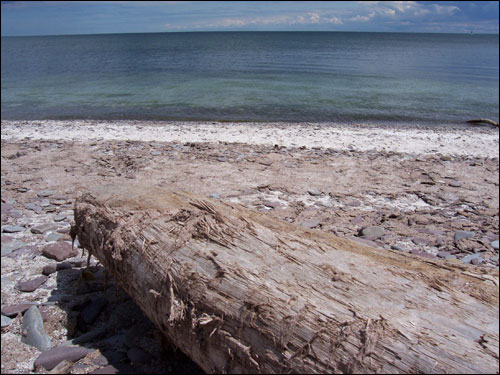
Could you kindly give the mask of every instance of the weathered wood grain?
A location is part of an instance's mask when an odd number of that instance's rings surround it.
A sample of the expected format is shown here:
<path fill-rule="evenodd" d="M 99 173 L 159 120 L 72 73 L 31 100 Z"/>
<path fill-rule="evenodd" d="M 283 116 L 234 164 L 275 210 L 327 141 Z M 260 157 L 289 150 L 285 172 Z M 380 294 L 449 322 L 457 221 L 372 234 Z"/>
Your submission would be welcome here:
<path fill-rule="evenodd" d="M 80 243 L 94 254 L 137 303 L 144 312 L 172 342 L 208 372 L 395 373 L 490 373 L 498 372 L 498 317 L 498 271 L 480 272 L 474 267 L 424 259 L 394 251 L 377 250 L 339 237 L 285 223 L 238 205 L 231 205 L 182 193 L 170 193 L 158 188 L 133 184 L 104 186 L 80 197 L 75 204 L 76 231 Z"/>

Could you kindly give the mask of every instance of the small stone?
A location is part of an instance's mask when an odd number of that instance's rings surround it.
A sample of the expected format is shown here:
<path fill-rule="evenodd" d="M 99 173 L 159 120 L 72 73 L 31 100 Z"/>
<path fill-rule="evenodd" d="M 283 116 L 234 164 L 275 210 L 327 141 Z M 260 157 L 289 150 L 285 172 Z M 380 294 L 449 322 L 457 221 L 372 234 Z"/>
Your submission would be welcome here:
<path fill-rule="evenodd" d="M 45 237 L 45 241 L 50 242 L 57 241 L 62 238 L 63 238 L 63 235 L 55 232 L 51 232 Z"/>
<path fill-rule="evenodd" d="M 57 270 L 57 263 L 53 263 L 48 265 L 47 265 L 43 267 L 42 274 L 48 276 L 51 274 L 56 272 Z"/>
<path fill-rule="evenodd" d="M 348 202 L 344 205 L 351 207 L 357 207 L 361 205 L 361 202 L 358 200 L 354 199 L 354 200 Z"/>
<path fill-rule="evenodd" d="M 461 187 L 462 185 L 462 183 L 458 181 L 450 181 L 452 182 L 448 183 L 449 186 L 454 187 Z"/>
<path fill-rule="evenodd" d="M 384 235 L 384 230 L 382 227 L 374 226 L 369 226 L 371 227 L 366 227 L 361 229 L 359 233 L 359 235 L 365 239 L 370 240 L 372 241 L 381 237 Z"/>
<path fill-rule="evenodd" d="M 483 258 L 479 257 L 475 258 L 474 257 L 471 261 L 471 264 L 476 265 L 477 265 L 483 262 Z"/>
<path fill-rule="evenodd" d="M 159 151 L 152 151 L 150 152 L 151 156 L 160 156 L 161 154 L 161 152 Z"/>
<path fill-rule="evenodd" d="M 265 166 L 270 166 L 274 163 L 271 160 L 267 159 L 262 159 L 258 160 L 258 163 Z"/>
<path fill-rule="evenodd" d="M 414 237 L 416 238 L 412 238 L 412 242 L 417 245 L 428 245 L 429 243 L 430 242 L 426 239 L 421 237 Z"/>
<path fill-rule="evenodd" d="M 48 197 L 52 195 L 53 193 L 53 191 L 49 190 L 44 190 L 37 193 L 38 198 L 39 197 Z"/>
<path fill-rule="evenodd" d="M 472 260 L 478 258 L 480 258 L 482 263 L 483 259 L 483 258 L 480 257 L 481 253 L 474 253 L 476 254 L 471 254 L 466 256 L 461 259 L 463 263 L 467 263 L 465 264 L 471 263 Z"/>
<path fill-rule="evenodd" d="M 35 234 L 42 234 L 50 230 L 54 230 L 57 229 L 57 226 L 53 224 L 49 223 L 48 223 L 41 225 L 31 228 L 31 232 Z"/>
<path fill-rule="evenodd" d="M 25 281 L 22 281 L 18 282 L 17 287 L 21 292 L 32 292 L 35 290 L 47 281 L 48 277 L 44 275 Z"/>
<path fill-rule="evenodd" d="M 321 221 L 317 219 L 308 219 L 310 220 L 305 220 L 300 223 L 300 225 L 306 228 L 312 229 L 315 228 L 321 224 Z"/>
<path fill-rule="evenodd" d="M 23 313 L 27 310 L 32 306 L 36 305 L 36 303 L 28 302 L 24 303 L 9 305 L 1 308 L 1 314 L 10 317 L 16 316 L 19 313 Z"/>
<path fill-rule="evenodd" d="M 52 346 L 49 336 L 46 333 L 44 329 L 42 316 L 41 316 L 40 312 L 36 306 L 31 306 L 28 310 L 23 316 L 22 329 L 22 336 L 21 341 L 26 344 L 33 346 L 43 352 L 51 348 Z"/>
<path fill-rule="evenodd" d="M 50 206 L 50 201 L 46 199 L 45 199 L 41 201 L 40 202 L 40 206 L 42 207 L 46 207 Z"/>
<path fill-rule="evenodd" d="M 7 225 L 6 225 L 2 227 L 2 232 L 7 233 L 14 233 L 23 231 L 27 228 L 21 226 Z"/>
<path fill-rule="evenodd" d="M 52 370 L 47 373 L 49 374 L 70 374 L 74 364 L 73 362 L 65 360 L 64 360 L 61 362 L 55 367 Z"/>
<path fill-rule="evenodd" d="M 9 254 L 13 251 L 17 250 L 23 247 L 27 246 L 27 244 L 21 241 L 13 241 L 15 242 L 11 242 L 4 245 L 2 243 L 1 248 L 1 256 L 4 256 Z"/>
<path fill-rule="evenodd" d="M 127 356 L 132 364 L 143 364 L 149 362 L 152 358 L 150 354 L 139 348 L 135 347 L 130 349 L 127 352 Z"/>
<path fill-rule="evenodd" d="M 33 203 L 27 203 L 25 206 L 26 209 L 33 211 L 38 213 L 41 212 L 41 207 Z"/>
<path fill-rule="evenodd" d="M 21 193 L 24 193 L 28 191 L 28 189 L 24 187 L 19 187 L 21 188 L 17 188 L 17 191 Z"/>
<path fill-rule="evenodd" d="M 53 217 L 54 222 L 58 222 L 63 221 L 67 218 L 67 215 L 65 214 L 58 214 Z"/>
<path fill-rule="evenodd" d="M 446 251 L 440 251 L 437 253 L 437 257 L 442 258 L 446 258 L 451 255 L 451 253 Z"/>
<path fill-rule="evenodd" d="M 35 368 L 40 365 L 49 371 L 51 370 L 64 360 L 75 362 L 86 356 L 89 352 L 89 350 L 85 348 L 81 347 L 72 347 L 58 346 L 60 347 L 53 348 L 44 352 L 36 359 L 34 364 Z"/>
<path fill-rule="evenodd" d="M 211 193 L 209 197 L 211 198 L 218 199 L 221 197 L 219 193 Z"/>
<path fill-rule="evenodd" d="M 496 240 L 490 243 L 490 244 L 495 250 L 499 250 L 499 240 Z"/>
<path fill-rule="evenodd" d="M 12 322 L 14 320 L 4 315 L 1 315 L 1 327 L 3 328 L 9 326 Z"/>
<path fill-rule="evenodd" d="M 405 252 L 408 252 L 408 250 L 401 246 L 397 245 L 393 245 L 392 244 L 391 249 Z"/>
<path fill-rule="evenodd" d="M 318 196 L 322 195 L 322 192 L 316 189 L 309 189 L 307 192 L 310 194 L 308 195 L 314 196 Z"/>
<path fill-rule="evenodd" d="M 460 231 L 456 231 L 454 238 L 455 241 L 461 241 L 459 240 L 470 238 L 474 236 L 476 232 L 458 230 Z"/>
<path fill-rule="evenodd" d="M 78 255 L 78 252 L 76 248 L 72 249 L 71 244 L 66 242 L 60 241 L 46 246 L 42 250 L 42 255 L 48 258 L 53 259 L 59 262 L 71 257 Z"/>
<path fill-rule="evenodd" d="M 228 160 L 227 157 L 223 156 L 219 157 L 217 157 L 217 161 L 222 162 L 226 162 Z"/>

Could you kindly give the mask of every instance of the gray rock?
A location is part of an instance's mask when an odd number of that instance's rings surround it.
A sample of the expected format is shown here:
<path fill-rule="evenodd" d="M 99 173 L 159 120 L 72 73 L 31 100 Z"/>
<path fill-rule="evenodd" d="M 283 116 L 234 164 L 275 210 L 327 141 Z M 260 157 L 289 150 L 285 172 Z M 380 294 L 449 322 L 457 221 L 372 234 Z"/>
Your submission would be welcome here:
<path fill-rule="evenodd" d="M 366 227 L 361 229 L 359 233 L 360 236 L 365 239 L 370 240 L 372 241 L 381 237 L 384 235 L 384 230 L 382 227 L 376 226 L 369 226 L 371 227 Z"/>
<path fill-rule="evenodd" d="M 222 157 L 217 157 L 217 161 L 221 162 L 225 162 L 229 159 L 225 156 L 220 156 Z"/>
<path fill-rule="evenodd" d="M 73 347 L 59 346 L 43 352 L 34 362 L 35 369 L 37 366 L 41 366 L 49 371 L 51 370 L 64 360 L 75 362 L 86 356 L 90 352 L 88 349 L 81 347 Z"/>
<path fill-rule="evenodd" d="M 470 263 L 473 259 L 480 258 L 482 263 L 483 259 L 484 260 L 480 255 L 482 254 L 480 253 L 474 253 L 476 254 L 471 254 L 466 256 L 461 259 L 462 261 L 463 262 L 467 264 Z"/>
<path fill-rule="evenodd" d="M 211 193 L 209 197 L 211 198 L 218 199 L 220 198 L 220 194 L 218 193 Z"/>
<path fill-rule="evenodd" d="M 55 232 L 51 232 L 45 237 L 45 241 L 50 242 L 57 241 L 63 237 L 63 235 Z"/>
<path fill-rule="evenodd" d="M 322 195 L 322 192 L 316 189 L 309 189 L 307 192 L 312 196 L 318 196 Z"/>
<path fill-rule="evenodd" d="M 67 218 L 67 215 L 65 214 L 58 214 L 53 217 L 54 222 L 58 222 L 63 221 Z"/>
<path fill-rule="evenodd" d="M 17 188 L 16 190 L 21 193 L 24 193 L 28 191 L 28 189 L 24 187 L 19 187 L 21 188 Z"/>
<path fill-rule="evenodd" d="M 448 185 L 452 187 L 461 187 L 462 185 L 463 184 L 459 181 L 454 181 L 456 180 L 449 182 Z"/>
<path fill-rule="evenodd" d="M 445 258 L 446 259 L 449 255 L 450 257 L 451 253 L 446 251 L 440 251 L 437 253 L 437 257 L 441 258 Z"/>
<path fill-rule="evenodd" d="M 31 292 L 35 290 L 43 284 L 48 280 L 48 277 L 44 275 L 25 281 L 19 281 L 17 285 L 17 287 L 20 291 L 25 292 Z"/>
<path fill-rule="evenodd" d="M 26 344 L 33 346 L 43 352 L 51 348 L 52 346 L 49 336 L 46 333 L 44 329 L 42 316 L 41 316 L 40 312 L 36 306 L 31 306 L 28 310 L 24 315 L 22 325 L 22 336 L 21 341 Z"/>
<path fill-rule="evenodd" d="M 499 250 L 499 240 L 496 240 L 490 243 L 490 244 L 495 250 Z"/>
<path fill-rule="evenodd" d="M 51 196 L 53 193 L 53 191 L 49 190 L 44 190 L 37 193 L 38 198 L 39 197 L 45 197 L 43 198 Z"/>
<path fill-rule="evenodd" d="M 407 252 L 409 251 L 405 248 L 399 245 L 393 245 L 392 244 L 391 249 L 405 252 Z"/>
<path fill-rule="evenodd" d="M 305 220 L 300 223 L 300 225 L 306 228 L 312 229 L 318 227 L 321 223 L 321 221 L 317 219 L 308 219 L 310 220 Z"/>
<path fill-rule="evenodd" d="M 44 224 L 31 228 L 31 232 L 35 234 L 42 234 L 50 230 L 54 230 L 58 228 L 57 225 L 55 225 L 51 223 L 48 223 Z"/>
<path fill-rule="evenodd" d="M 3 328 L 9 326 L 11 324 L 13 320 L 7 316 L 1 315 L 1 327 Z"/>
<path fill-rule="evenodd" d="M 40 202 L 40 206 L 42 207 L 46 207 L 50 206 L 50 201 L 46 199 L 45 199 L 41 201 Z"/>
<path fill-rule="evenodd" d="M 161 152 L 159 151 L 151 151 L 151 156 L 160 156 L 161 154 Z"/>
<path fill-rule="evenodd" d="M 459 240 L 470 238 L 474 236 L 476 232 L 458 230 L 460 231 L 458 231 L 455 232 L 454 239 L 456 241 L 461 241 Z"/>
<path fill-rule="evenodd" d="M 27 228 L 21 226 L 7 225 L 6 225 L 2 227 L 2 232 L 7 233 L 14 233 L 23 231 Z"/>
<path fill-rule="evenodd" d="M 37 213 L 41 212 L 41 207 L 33 203 L 27 203 L 25 206 L 26 209 L 33 211 Z"/>
<path fill-rule="evenodd" d="M 27 244 L 21 241 L 15 241 L 5 244 L 2 244 L 1 247 L 1 256 L 4 256 L 9 254 L 13 251 L 17 250 L 23 247 L 27 246 Z"/>
<path fill-rule="evenodd" d="M 36 303 L 30 302 L 25 302 L 27 303 L 22 303 L 10 305 L 1 308 L 1 314 L 10 317 L 16 316 L 19 313 L 23 313 L 27 310 L 32 306 L 36 305 Z"/>
<path fill-rule="evenodd" d="M 42 254 L 48 258 L 53 259 L 59 262 L 71 257 L 78 255 L 78 251 L 76 248 L 72 249 L 71 244 L 66 242 L 60 241 L 46 246 L 42 250 Z"/>
<path fill-rule="evenodd" d="M 478 258 L 474 258 L 471 260 L 471 264 L 476 265 L 481 264 L 483 262 L 483 258 L 481 257 L 476 257 Z"/>

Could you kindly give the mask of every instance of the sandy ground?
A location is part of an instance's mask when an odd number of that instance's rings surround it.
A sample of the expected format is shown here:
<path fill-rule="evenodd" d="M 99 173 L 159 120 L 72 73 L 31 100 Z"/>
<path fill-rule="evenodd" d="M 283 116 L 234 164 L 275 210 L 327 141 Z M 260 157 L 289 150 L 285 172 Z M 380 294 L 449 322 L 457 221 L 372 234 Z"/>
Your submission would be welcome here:
<path fill-rule="evenodd" d="M 104 293 L 101 284 L 94 288 L 78 282 L 82 260 L 79 255 L 66 261 L 73 261 L 73 268 L 52 273 L 44 285 L 30 293 L 18 291 L 16 282 L 40 275 L 43 267 L 55 262 L 40 254 L 44 246 L 63 241 L 70 241 L 68 234 L 74 199 L 87 188 L 96 184 L 134 180 L 163 187 L 172 191 L 181 190 L 230 202 L 235 202 L 266 213 L 278 219 L 361 241 L 382 251 L 393 248 L 427 257 L 439 257 L 451 262 L 472 263 L 471 267 L 498 268 L 499 187 L 499 129 L 486 127 L 434 128 L 405 128 L 319 124 L 283 124 L 156 122 L 103 122 L 82 120 L 78 121 L 2 121 L 1 175 L 2 199 L 2 233 L 6 225 L 21 226 L 23 231 L 2 234 L 2 307 L 26 301 L 49 303 L 42 307 L 45 329 L 54 347 L 91 329 L 105 328 L 106 334 L 83 344 L 95 352 L 73 365 L 72 373 L 89 373 L 109 365 L 126 372 L 152 373 L 200 371 L 188 360 L 161 347 L 154 329 L 122 292 L 114 293 L 111 285 Z M 2 373 L 33 372 L 33 362 L 41 352 L 21 342 L 21 314 L 2 330 Z M 109 303 L 89 328 L 74 328 L 85 302 L 97 296 L 105 296 Z M 134 321 L 128 326 L 110 324 L 123 312 L 133 311 Z M 149 355 L 148 361 L 133 361 L 128 351 L 137 347 Z M 382 234 L 376 238 L 362 237 L 361 229 L 376 226 Z M 25 245 L 3 256 L 4 246 L 19 240 Z M 135 327 L 147 326 L 142 341 L 133 342 Z M 49 223 L 52 228 L 41 234 L 32 233 L 32 228 Z M 110 340 L 125 336 L 129 337 L 128 343 L 109 344 Z M 456 239 L 461 230 L 472 234 L 467 239 Z M 99 266 L 93 269 L 99 275 Z"/>

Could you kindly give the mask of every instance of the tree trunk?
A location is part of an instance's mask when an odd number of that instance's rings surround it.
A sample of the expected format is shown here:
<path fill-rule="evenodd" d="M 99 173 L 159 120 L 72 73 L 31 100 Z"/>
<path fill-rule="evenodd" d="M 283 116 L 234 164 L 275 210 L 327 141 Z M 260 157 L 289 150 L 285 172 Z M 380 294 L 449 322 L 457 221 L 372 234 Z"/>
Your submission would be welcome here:
<path fill-rule="evenodd" d="M 499 125 L 498 123 L 494 121 L 489 119 L 485 119 L 481 118 L 482 119 L 476 119 L 465 121 L 468 123 L 478 124 L 485 123 L 498 127 Z"/>
<path fill-rule="evenodd" d="M 79 197 L 75 205 L 76 231 L 81 245 L 95 255 L 161 331 L 177 346 L 207 372 L 266 373 L 296 372 L 300 373 L 351 372 L 376 373 L 498 373 L 499 335 L 498 270 L 481 272 L 475 267 L 430 260 L 398 252 L 371 248 L 340 237 L 286 223 L 235 204 L 228 204 L 183 193 L 170 193 L 158 188 L 135 185 L 105 186 Z"/>

